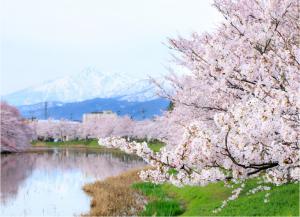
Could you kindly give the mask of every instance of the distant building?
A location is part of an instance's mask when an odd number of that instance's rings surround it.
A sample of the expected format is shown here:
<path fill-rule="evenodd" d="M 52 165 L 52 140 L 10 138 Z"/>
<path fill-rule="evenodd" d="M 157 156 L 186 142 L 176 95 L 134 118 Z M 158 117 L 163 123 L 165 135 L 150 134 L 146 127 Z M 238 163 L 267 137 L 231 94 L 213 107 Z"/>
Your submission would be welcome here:
<path fill-rule="evenodd" d="M 82 121 L 83 123 L 87 123 L 93 121 L 99 120 L 103 118 L 104 117 L 110 117 L 108 116 L 114 117 L 117 115 L 111 111 L 102 111 L 100 112 L 95 112 L 87 113 L 83 114 Z"/>

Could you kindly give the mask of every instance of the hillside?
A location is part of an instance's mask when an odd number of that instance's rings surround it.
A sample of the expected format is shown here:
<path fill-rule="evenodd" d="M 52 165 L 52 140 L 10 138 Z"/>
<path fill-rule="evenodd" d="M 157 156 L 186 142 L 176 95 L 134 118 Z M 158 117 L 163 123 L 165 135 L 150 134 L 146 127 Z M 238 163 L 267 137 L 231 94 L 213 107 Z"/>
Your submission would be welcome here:
<path fill-rule="evenodd" d="M 139 102 L 137 101 L 133 102 L 116 98 L 110 98 L 106 99 L 100 98 L 94 98 L 96 99 L 87 100 L 79 102 L 66 103 L 58 102 L 48 102 L 47 107 L 47 114 L 45 114 L 45 103 L 41 103 L 30 105 L 20 106 L 18 107 L 22 115 L 27 118 L 31 118 L 33 117 L 39 119 L 51 118 L 56 119 L 62 119 L 75 120 L 80 121 L 84 113 L 104 111 L 105 110 L 109 110 L 122 116 L 127 115 L 131 117 L 136 120 L 140 120 L 145 119 L 152 118 L 157 115 L 159 115 L 168 108 L 169 102 L 168 100 L 159 98 L 147 101 Z"/>

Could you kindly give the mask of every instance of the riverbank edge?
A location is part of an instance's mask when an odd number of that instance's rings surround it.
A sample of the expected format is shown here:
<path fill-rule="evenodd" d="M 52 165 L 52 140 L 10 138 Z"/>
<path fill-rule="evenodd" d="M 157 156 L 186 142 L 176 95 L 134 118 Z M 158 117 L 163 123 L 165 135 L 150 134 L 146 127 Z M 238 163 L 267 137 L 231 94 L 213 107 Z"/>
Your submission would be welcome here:
<path fill-rule="evenodd" d="M 81 188 L 91 197 L 90 209 L 89 213 L 86 213 L 81 216 L 137 216 L 137 214 L 143 211 L 147 202 L 147 197 L 140 192 L 136 189 L 132 187 L 133 184 L 141 181 L 138 174 L 141 170 L 146 168 L 142 168 L 134 169 L 123 173 L 119 175 L 107 178 L 107 179 L 86 184 Z"/>
<path fill-rule="evenodd" d="M 90 147 L 82 145 L 68 145 L 54 146 L 50 146 L 44 145 L 46 146 L 40 145 L 35 145 L 37 146 L 33 146 L 21 152 L 30 152 L 41 151 L 57 149 L 75 149 L 90 150 L 94 150 L 108 152 L 114 152 L 124 154 L 128 154 L 118 149 L 108 148 L 100 146 L 98 147 Z"/>
<path fill-rule="evenodd" d="M 52 142 L 36 141 L 32 142 L 32 143 L 31 147 L 26 150 L 22 151 L 23 152 L 33 152 L 41 150 L 42 151 L 46 149 L 51 149 L 56 148 L 67 149 L 65 148 L 75 149 L 75 148 L 101 151 L 105 152 L 109 152 L 113 153 L 122 154 L 132 155 L 137 156 L 133 154 L 129 154 L 124 152 L 119 149 L 115 148 L 108 148 L 104 146 L 102 146 L 98 144 L 98 140 L 94 139 L 90 139 L 88 140 L 78 140 L 76 141 L 74 140 L 62 142 Z M 156 140 L 148 142 L 149 149 L 150 147 L 154 152 L 158 152 L 164 145 L 165 144 L 159 141 Z"/>
<path fill-rule="evenodd" d="M 145 169 L 149 169 L 149 166 L 143 168 L 137 169 L 123 173 L 117 176 L 89 184 L 83 186 L 83 190 L 92 198 L 90 208 L 90 212 L 83 216 L 135 216 L 139 215 L 144 216 L 173 216 L 177 215 L 194 216 L 239 216 L 243 215 L 251 216 L 255 215 L 266 216 L 299 216 L 299 188 L 299 184 L 289 184 L 281 186 L 272 186 L 271 194 L 270 198 L 271 202 L 266 204 L 263 203 L 266 192 L 260 192 L 254 195 L 247 196 L 244 191 L 239 199 L 232 202 L 224 209 L 219 213 L 212 213 L 212 211 L 220 206 L 222 202 L 230 196 L 233 189 L 225 188 L 223 182 L 214 183 L 204 187 L 196 186 L 186 186 L 182 188 L 178 188 L 169 184 L 157 185 L 141 181 L 138 175 L 139 171 Z M 63 148 L 80 148 L 92 150 L 95 149 L 103 151 L 112 152 L 112 149 L 101 146 L 77 145 L 68 145 L 46 146 L 52 148 L 56 147 Z M 249 180 L 246 184 L 246 191 L 258 185 L 257 181 L 253 180 Z M 150 145 L 158 150 L 161 148 L 161 144 L 154 143 Z M 120 149 L 114 149 L 116 153 L 125 154 Z"/>
<path fill-rule="evenodd" d="M 187 216 L 299 216 L 299 183 L 292 183 L 279 186 L 275 186 L 271 184 L 266 184 L 271 187 L 271 191 L 263 191 L 251 195 L 247 194 L 249 190 L 259 186 L 258 179 L 253 179 L 245 181 L 245 188 L 238 199 L 230 202 L 220 213 L 213 213 L 214 210 L 221 206 L 222 202 L 228 198 L 234 189 L 225 187 L 223 182 L 212 183 L 203 187 L 199 186 L 187 186 L 179 188 L 169 184 L 158 185 L 147 182 L 143 182 L 138 176 L 139 171 L 151 168 L 147 167 L 129 171 L 102 181 L 98 181 L 84 186 L 83 190 L 92 197 L 90 212 L 84 216 L 102 216 L 106 215 L 113 216 L 176 216 L 180 215 Z M 265 195 L 270 194 L 268 203 L 264 203 Z"/>
<path fill-rule="evenodd" d="M 119 149 L 113 148 L 108 148 L 104 146 L 99 145 L 97 140 L 91 140 L 89 141 L 79 141 L 73 142 L 75 141 L 65 142 L 56 142 L 58 143 L 52 142 L 44 142 L 42 141 L 34 142 L 31 147 L 26 150 L 23 151 L 26 152 L 37 152 L 41 151 L 50 150 L 54 148 L 57 149 L 80 149 L 91 150 L 95 150 L 103 152 L 107 152 L 119 154 L 127 154 Z"/>

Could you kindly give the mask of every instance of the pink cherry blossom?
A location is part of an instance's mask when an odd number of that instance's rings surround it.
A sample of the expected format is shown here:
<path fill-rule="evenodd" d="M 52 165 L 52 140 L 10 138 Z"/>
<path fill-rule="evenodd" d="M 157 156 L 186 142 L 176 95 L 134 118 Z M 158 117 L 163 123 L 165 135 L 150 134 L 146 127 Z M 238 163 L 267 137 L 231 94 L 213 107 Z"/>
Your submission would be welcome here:
<path fill-rule="evenodd" d="M 15 107 L 11 106 L 4 102 L 0 102 L 1 122 L 1 152 L 16 152 L 21 151 L 25 149 L 30 145 L 30 141 L 32 138 L 32 130 L 29 126 L 26 120 L 22 119 L 20 115 L 18 110 Z"/>
<path fill-rule="evenodd" d="M 299 5 L 297 0 L 268 0 L 264 1 L 246 0 L 237 1 L 231 0 L 216 0 L 214 5 L 226 19 L 214 32 L 201 34 L 194 33 L 189 39 L 180 37 L 176 39 L 169 39 L 170 47 L 174 51 L 175 61 L 189 70 L 190 74 L 180 77 L 172 75 L 165 77 L 173 88 L 170 93 L 162 88 L 161 95 L 171 100 L 175 108 L 151 122 L 144 122 L 144 129 L 152 125 L 149 129 L 136 131 L 139 136 L 155 137 L 163 140 L 167 145 L 160 153 L 154 153 L 148 150 L 145 145 L 119 138 L 103 139 L 101 143 L 138 154 L 155 168 L 141 173 L 143 179 L 157 182 L 170 182 L 177 185 L 201 185 L 221 180 L 243 180 L 260 175 L 264 177 L 264 181 L 279 184 L 299 181 L 300 101 L 300 89 L 299 34 L 300 30 L 299 17 Z M 163 86 L 158 81 L 154 81 L 159 87 Z M 170 169 L 178 171 L 176 173 L 169 173 Z"/>

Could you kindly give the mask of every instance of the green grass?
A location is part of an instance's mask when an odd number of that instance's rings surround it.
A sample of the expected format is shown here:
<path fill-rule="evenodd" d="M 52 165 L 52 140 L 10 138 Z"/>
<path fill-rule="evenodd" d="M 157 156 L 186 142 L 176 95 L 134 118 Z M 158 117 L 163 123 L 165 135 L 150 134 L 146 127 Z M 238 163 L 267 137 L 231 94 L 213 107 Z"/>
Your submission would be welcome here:
<path fill-rule="evenodd" d="M 132 188 L 140 190 L 143 194 L 147 196 L 149 201 L 148 202 L 144 210 L 138 215 L 142 216 L 173 216 L 181 214 L 183 211 L 183 209 L 178 201 L 169 197 L 165 191 L 163 190 L 161 185 L 156 185 L 148 182 L 146 183 L 139 183 L 133 184 Z"/>
<path fill-rule="evenodd" d="M 80 146 L 96 148 L 101 148 L 98 143 L 98 140 L 94 139 L 89 139 L 87 140 L 79 140 L 63 141 L 57 142 L 39 141 L 33 141 L 32 144 L 34 146 L 39 146 L 58 147 L 73 147 Z M 149 148 L 153 150 L 154 152 L 158 152 L 160 149 L 160 148 L 164 146 L 164 143 L 154 140 L 156 141 L 150 141 L 148 144 Z M 104 148 L 103 146 L 102 148 Z"/>
<path fill-rule="evenodd" d="M 125 154 L 124 152 L 119 149 L 115 148 L 108 148 L 104 146 L 102 146 L 98 144 L 98 140 L 94 139 L 89 139 L 87 140 L 74 140 L 68 141 L 54 142 L 40 141 L 36 141 L 32 142 L 32 146 L 34 147 L 38 147 L 57 148 L 85 148 L 102 151 L 109 152 L 117 154 Z"/>
<path fill-rule="evenodd" d="M 88 140 L 75 140 L 60 142 L 56 142 L 36 141 L 32 142 L 32 146 L 33 148 L 29 150 L 31 152 L 44 151 L 44 148 L 48 149 L 48 148 L 52 149 L 53 148 L 60 148 L 65 149 L 65 148 L 89 150 L 93 152 L 109 153 L 118 158 L 123 158 L 125 154 L 126 156 L 130 156 L 131 159 L 136 160 L 141 159 L 137 156 L 132 154 L 127 154 L 119 149 L 115 148 L 109 148 L 98 144 L 98 140 L 94 139 L 90 139 Z"/>
<path fill-rule="evenodd" d="M 165 144 L 159 141 L 152 141 L 148 142 L 148 147 L 154 151 L 154 152 L 158 152 L 164 145 L 165 147 Z"/>
<path fill-rule="evenodd" d="M 245 195 L 245 190 L 239 199 L 235 201 L 231 201 L 228 205 L 228 207 L 224 208 L 218 215 L 225 216 L 235 215 L 254 216 L 260 215 L 269 216 L 299 216 L 299 184 L 287 184 L 280 186 L 272 186 L 272 189 L 268 192 L 270 192 L 270 200 L 267 204 L 263 202 L 266 192 L 259 192 L 253 195 Z"/>
<path fill-rule="evenodd" d="M 48 146 L 52 147 L 63 146 L 82 146 L 95 147 L 99 147 L 98 142 L 98 140 L 94 139 L 91 139 L 87 140 L 78 140 L 64 141 L 56 142 L 40 141 L 36 141 L 32 142 L 32 145 L 35 146 Z"/>
<path fill-rule="evenodd" d="M 161 148 L 165 146 L 165 143 L 161 142 L 160 140 L 154 139 L 153 139 L 149 141 L 145 139 L 143 139 L 131 138 L 131 140 L 135 141 L 140 143 L 145 142 L 147 143 L 149 148 L 153 150 L 155 152 L 159 152 Z"/>
<path fill-rule="evenodd" d="M 270 191 L 259 192 L 252 195 L 246 195 L 246 192 L 258 185 L 256 180 L 248 180 L 246 185 L 240 196 L 237 200 L 230 201 L 227 206 L 218 213 L 213 213 L 212 211 L 220 206 L 223 200 L 227 199 L 231 194 L 232 189 L 224 187 L 222 182 L 210 184 L 204 187 L 194 186 L 187 186 L 179 188 L 169 184 L 158 185 L 147 183 L 138 183 L 132 186 L 142 191 L 146 196 L 150 197 L 150 201 L 143 212 L 140 215 L 150 216 L 155 215 L 164 215 L 168 216 L 172 215 L 193 216 L 299 216 L 299 184 L 288 184 L 280 186 L 273 186 Z M 267 192 L 271 192 L 269 198 L 270 202 L 264 203 L 264 197 Z"/>
<path fill-rule="evenodd" d="M 98 144 L 98 140 L 94 139 L 90 139 L 86 140 L 80 140 L 62 141 L 58 142 L 40 141 L 33 141 L 32 144 L 33 147 L 38 147 L 57 148 L 82 148 L 95 149 L 105 151 L 116 152 L 123 153 L 125 153 L 120 150 L 115 148 L 109 148 L 102 146 Z"/>
<path fill-rule="evenodd" d="M 89 139 L 87 140 L 80 140 L 62 141 L 58 142 L 40 141 L 33 141 L 32 143 L 32 147 L 35 148 L 39 148 L 43 147 L 50 148 L 85 148 L 102 151 L 109 152 L 120 155 L 125 153 L 119 149 L 115 148 L 108 148 L 104 146 L 102 146 L 98 144 L 98 140 L 94 139 Z M 162 146 L 163 148 L 164 144 L 164 143 L 154 140 L 156 141 L 150 141 L 148 144 L 151 149 L 155 152 L 159 151 Z M 30 151 L 35 151 L 35 149 L 34 149 Z"/>

